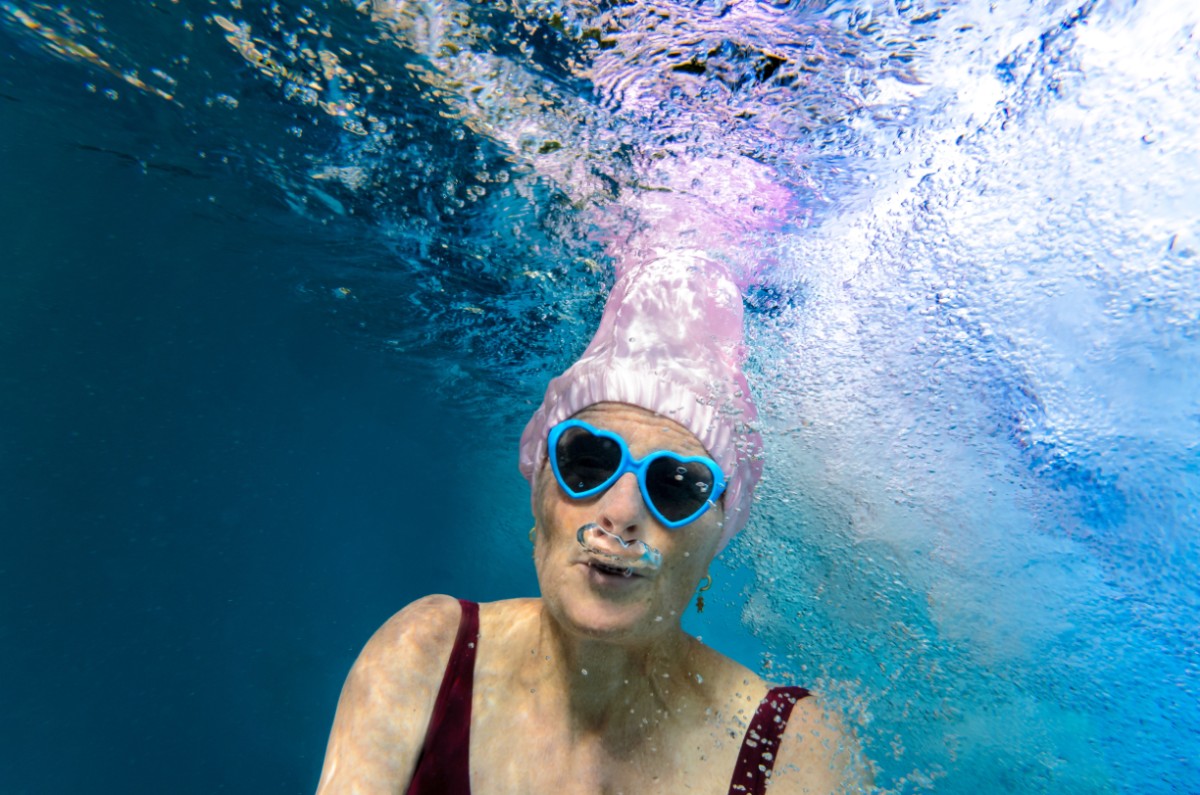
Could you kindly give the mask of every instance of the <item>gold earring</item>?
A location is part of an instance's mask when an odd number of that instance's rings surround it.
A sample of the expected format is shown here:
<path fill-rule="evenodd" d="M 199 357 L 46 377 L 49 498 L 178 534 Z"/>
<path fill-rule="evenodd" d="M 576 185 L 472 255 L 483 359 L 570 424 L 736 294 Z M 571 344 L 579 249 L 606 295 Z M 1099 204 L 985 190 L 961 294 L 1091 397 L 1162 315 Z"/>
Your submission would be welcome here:
<path fill-rule="evenodd" d="M 712 584 L 712 578 L 707 572 L 703 580 L 703 584 L 698 588 L 697 607 L 697 612 L 702 614 L 704 607 L 704 601 L 703 592 L 708 591 Z"/>
<path fill-rule="evenodd" d="M 529 532 L 528 536 L 531 544 L 536 542 L 535 536 L 536 534 L 536 523 Z"/>

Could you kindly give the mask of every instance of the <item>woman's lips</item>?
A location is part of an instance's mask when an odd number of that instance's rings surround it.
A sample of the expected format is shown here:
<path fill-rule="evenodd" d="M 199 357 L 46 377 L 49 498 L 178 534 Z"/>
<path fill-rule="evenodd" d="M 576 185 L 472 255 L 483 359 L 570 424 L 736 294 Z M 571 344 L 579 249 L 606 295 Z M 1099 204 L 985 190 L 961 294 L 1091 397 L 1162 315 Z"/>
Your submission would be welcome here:
<path fill-rule="evenodd" d="M 617 563 L 590 558 L 581 562 L 587 567 L 589 576 L 597 581 L 612 584 L 617 584 L 623 582 L 632 582 L 645 579 L 645 574 L 629 567 L 622 566 Z"/>
<path fill-rule="evenodd" d="M 620 565 L 593 560 L 588 562 L 590 567 L 605 574 L 627 577 L 635 576 L 636 573 L 630 567 L 621 567 Z"/>

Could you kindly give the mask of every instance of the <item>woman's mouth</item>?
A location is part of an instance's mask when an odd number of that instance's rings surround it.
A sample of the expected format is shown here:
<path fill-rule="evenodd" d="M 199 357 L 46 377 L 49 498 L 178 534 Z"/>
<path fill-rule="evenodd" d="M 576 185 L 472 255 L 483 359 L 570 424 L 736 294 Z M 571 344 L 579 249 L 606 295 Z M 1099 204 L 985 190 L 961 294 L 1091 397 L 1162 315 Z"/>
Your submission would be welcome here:
<path fill-rule="evenodd" d="M 616 577 L 630 578 L 636 574 L 632 568 L 628 567 L 610 564 L 594 559 L 587 561 L 590 568 L 603 574 Z"/>

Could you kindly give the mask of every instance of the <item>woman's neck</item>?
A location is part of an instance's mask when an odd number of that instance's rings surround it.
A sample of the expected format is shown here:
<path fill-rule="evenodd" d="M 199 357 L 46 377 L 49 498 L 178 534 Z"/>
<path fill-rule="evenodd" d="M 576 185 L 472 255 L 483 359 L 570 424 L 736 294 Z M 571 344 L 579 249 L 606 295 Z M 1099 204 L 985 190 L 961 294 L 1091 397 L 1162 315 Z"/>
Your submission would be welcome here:
<path fill-rule="evenodd" d="M 607 745 L 638 742 L 672 719 L 676 719 L 702 701 L 699 687 L 702 681 L 699 671 L 693 670 L 693 640 L 677 625 L 648 640 L 635 643 L 608 642 L 571 635 L 542 605 L 536 652 L 537 665 L 530 666 L 529 672 L 546 690 L 546 705 L 567 711 L 566 717 L 573 731 L 599 739 Z"/>

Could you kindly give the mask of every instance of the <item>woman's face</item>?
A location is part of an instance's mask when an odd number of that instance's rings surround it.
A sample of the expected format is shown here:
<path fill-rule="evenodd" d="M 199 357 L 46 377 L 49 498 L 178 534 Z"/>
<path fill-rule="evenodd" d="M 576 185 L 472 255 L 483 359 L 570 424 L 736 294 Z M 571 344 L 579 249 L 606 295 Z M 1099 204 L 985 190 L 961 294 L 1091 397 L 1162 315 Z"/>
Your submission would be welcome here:
<path fill-rule="evenodd" d="M 674 529 L 665 528 L 647 508 L 634 473 L 625 473 L 608 490 L 586 499 L 574 499 L 565 494 L 545 461 L 537 479 L 535 506 L 537 533 L 534 557 L 545 605 L 562 625 L 578 634 L 597 639 L 632 642 L 645 641 L 678 626 L 682 614 L 717 550 L 724 514 L 719 503 L 690 524 Z M 615 403 L 600 403 L 581 411 L 576 418 L 621 436 L 637 460 L 660 449 L 694 457 L 708 454 L 695 436 L 675 422 L 638 407 Z M 657 570 L 628 577 L 607 572 L 589 564 L 590 557 L 576 541 L 578 528 L 590 522 L 628 541 L 642 541 L 661 552 L 663 561 Z"/>

